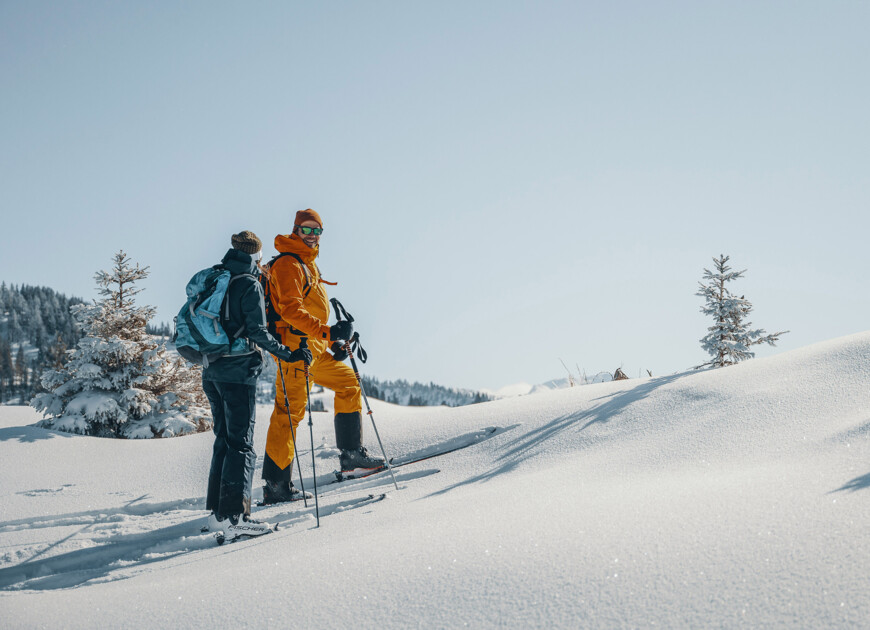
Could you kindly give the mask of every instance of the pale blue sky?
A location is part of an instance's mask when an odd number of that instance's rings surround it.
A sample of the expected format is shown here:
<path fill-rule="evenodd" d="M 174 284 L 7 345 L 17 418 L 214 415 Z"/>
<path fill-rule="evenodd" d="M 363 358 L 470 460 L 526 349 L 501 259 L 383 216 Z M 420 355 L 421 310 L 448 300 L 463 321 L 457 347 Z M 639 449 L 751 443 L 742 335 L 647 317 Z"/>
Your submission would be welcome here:
<path fill-rule="evenodd" d="M 179 307 L 190 275 L 222 257 L 231 233 L 250 228 L 262 237 L 270 256 L 274 234 L 289 232 L 295 210 L 313 206 L 325 222 L 320 264 L 325 277 L 341 283 L 330 291 L 356 316 L 370 358 L 366 371 L 375 376 L 491 388 L 564 376 L 559 358 L 590 373 L 622 366 L 631 377 L 648 368 L 656 375 L 688 368 L 706 360 L 698 342 L 707 327 L 695 286 L 712 257 L 725 252 L 748 277 L 735 287 L 755 303 L 754 323 L 769 330 L 790 329 L 777 349 L 762 348 L 759 357 L 868 328 L 867 249 L 870 197 L 870 4 L 863 2 L 184 2 L 0 2 L 0 201 L 3 217 L 0 280 L 49 286 L 68 294 L 94 298 L 93 274 L 120 248 L 153 272 L 140 299 L 158 307 L 158 320 L 169 321 Z"/>

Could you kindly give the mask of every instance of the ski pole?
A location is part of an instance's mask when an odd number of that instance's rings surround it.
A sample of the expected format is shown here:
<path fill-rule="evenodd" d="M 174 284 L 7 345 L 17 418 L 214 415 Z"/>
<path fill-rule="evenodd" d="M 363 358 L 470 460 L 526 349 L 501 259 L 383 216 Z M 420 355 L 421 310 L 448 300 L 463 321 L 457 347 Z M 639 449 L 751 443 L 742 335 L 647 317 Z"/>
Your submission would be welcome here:
<path fill-rule="evenodd" d="M 355 360 L 350 340 L 348 340 L 344 346 L 348 354 L 364 400 L 367 409 L 367 413 L 372 423 L 380 448 L 385 459 L 386 466 L 390 473 L 395 487 L 398 492 L 399 489 L 393 469 L 390 463 L 390 459 L 387 455 L 373 416 L 373 412 L 370 407 L 364 387 Z"/>
<path fill-rule="evenodd" d="M 304 368 L 306 383 L 307 406 L 308 414 L 308 424 L 310 433 L 314 490 L 316 518 L 317 527 L 319 528 L 319 503 L 317 485 L 317 479 L 315 457 L 315 450 L 313 440 L 313 425 L 310 395 L 309 365 L 308 361 L 304 361 Z M 307 348 L 307 337 L 301 337 L 299 348 Z"/>
<path fill-rule="evenodd" d="M 300 487 L 302 492 L 304 504 L 306 508 L 308 507 L 307 502 L 307 498 L 305 494 L 304 483 L 302 475 L 301 466 L 299 460 L 296 442 L 296 434 L 289 408 L 289 402 L 287 396 L 285 381 L 282 366 L 282 362 L 278 359 L 278 366 L 284 399 L 285 407 L 288 417 L 288 422 L 290 423 L 291 435 L 294 451 L 294 459 L 296 459 L 300 482 Z"/>
<path fill-rule="evenodd" d="M 390 459 L 387 455 L 376 424 L 374 418 L 356 362 L 352 346 L 352 341 L 358 344 L 359 338 L 358 332 L 353 334 L 352 339 L 347 340 L 344 346 L 343 346 L 350 359 L 352 368 L 360 388 L 363 399 L 377 439 L 387 467 L 391 475 L 396 490 L 399 491 L 399 489 L 393 469 L 390 463 Z M 337 299 L 333 298 L 331 300 L 336 312 L 337 321 L 341 321 L 342 313 L 348 322 L 354 322 L 353 317 L 348 313 Z"/>

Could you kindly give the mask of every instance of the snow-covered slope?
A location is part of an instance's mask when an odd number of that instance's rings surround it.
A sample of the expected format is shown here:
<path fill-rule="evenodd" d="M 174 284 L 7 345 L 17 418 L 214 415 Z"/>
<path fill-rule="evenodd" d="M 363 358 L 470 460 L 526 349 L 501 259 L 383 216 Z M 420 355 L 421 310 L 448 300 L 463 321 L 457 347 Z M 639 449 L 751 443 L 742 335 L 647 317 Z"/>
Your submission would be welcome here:
<path fill-rule="evenodd" d="M 482 390 L 487 394 L 497 399 L 502 398 L 514 397 L 518 396 L 525 395 L 531 392 L 534 386 L 525 382 L 504 386 L 496 390 Z"/>
<path fill-rule="evenodd" d="M 211 440 L 209 435 L 150 441 L 114 441 L 63 435 L 31 427 L 37 417 L 27 409 L 0 408 L 0 617 L 8 627 L 461 627 L 868 627 L 870 601 L 870 332 L 719 370 L 577 387 L 453 409 L 375 405 L 375 418 L 390 454 L 416 451 L 488 427 L 500 427 L 495 436 L 472 447 L 396 470 L 400 491 L 394 491 L 388 475 L 326 487 L 320 500 L 321 528 L 314 529 L 313 508 L 296 504 L 257 510 L 261 517 L 282 523 L 282 529 L 262 539 L 221 547 L 199 532 Z M 320 484 L 336 462 L 329 413 L 317 413 L 313 424 Z M 259 409 L 256 444 L 263 446 L 270 408 Z M 356 506 L 352 502 L 371 493 L 388 492 L 386 500 Z M 311 487 L 311 452 L 301 453 L 307 488 Z"/>

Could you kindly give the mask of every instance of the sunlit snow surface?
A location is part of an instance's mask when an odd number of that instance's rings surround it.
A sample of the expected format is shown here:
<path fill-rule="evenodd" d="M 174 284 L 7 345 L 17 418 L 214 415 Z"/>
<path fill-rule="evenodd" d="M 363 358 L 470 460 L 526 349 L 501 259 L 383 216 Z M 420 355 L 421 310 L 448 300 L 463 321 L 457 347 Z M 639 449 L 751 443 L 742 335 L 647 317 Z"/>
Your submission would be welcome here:
<path fill-rule="evenodd" d="M 208 434 L 173 439 L 118 441 L 67 435 L 34 428 L 38 415 L 26 408 L 0 407 L 0 616 L 4 627 L 318 627 L 371 628 L 540 627 L 867 627 L 870 609 L 870 332 L 719 370 L 600 384 L 521 396 L 462 408 L 404 408 L 374 402 L 374 416 L 389 455 L 397 457 L 480 441 L 453 453 L 395 469 L 398 492 L 388 474 L 327 486 L 337 462 L 330 413 L 313 414 L 321 526 L 315 529 L 315 502 L 255 508 L 255 517 L 280 524 L 279 531 L 262 538 L 219 547 L 204 526 L 204 493 L 212 439 Z M 313 489 L 308 421 L 299 426 L 305 489 Z M 261 457 L 271 408 L 259 408 L 256 443 Z M 370 426 L 365 438 L 369 450 L 380 451 Z"/>

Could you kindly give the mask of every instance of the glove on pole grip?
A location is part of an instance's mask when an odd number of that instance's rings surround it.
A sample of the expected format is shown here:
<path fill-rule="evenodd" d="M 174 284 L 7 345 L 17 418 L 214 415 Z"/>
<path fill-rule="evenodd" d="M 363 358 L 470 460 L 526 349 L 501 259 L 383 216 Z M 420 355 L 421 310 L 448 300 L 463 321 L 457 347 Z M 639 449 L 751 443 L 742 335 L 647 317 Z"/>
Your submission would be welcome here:
<path fill-rule="evenodd" d="M 299 349 L 302 350 L 308 349 L 307 337 L 301 337 L 299 345 Z M 309 362 L 307 359 L 303 359 L 304 367 L 305 369 L 306 377 L 308 376 L 308 372 Z"/>

